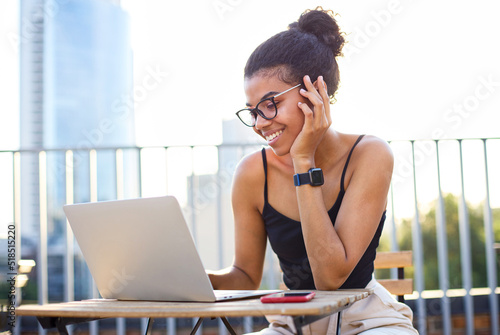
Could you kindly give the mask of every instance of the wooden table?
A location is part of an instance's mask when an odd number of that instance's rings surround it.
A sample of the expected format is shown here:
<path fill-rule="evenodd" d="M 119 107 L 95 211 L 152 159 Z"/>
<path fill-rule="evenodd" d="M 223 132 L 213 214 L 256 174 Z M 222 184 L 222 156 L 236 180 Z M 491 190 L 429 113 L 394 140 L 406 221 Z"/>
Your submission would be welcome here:
<path fill-rule="evenodd" d="M 126 301 L 103 299 L 95 299 L 63 303 L 56 303 L 41 305 L 21 305 L 16 310 L 16 314 L 22 316 L 36 316 L 43 328 L 57 328 L 61 334 L 67 334 L 66 325 L 106 318 L 141 318 L 146 317 L 150 320 L 145 334 L 151 334 L 153 318 L 200 318 L 191 333 L 194 334 L 205 317 L 221 318 L 231 334 L 236 334 L 227 321 L 226 317 L 260 316 L 271 315 L 289 315 L 293 317 L 298 333 L 302 334 L 302 327 L 329 315 L 339 313 L 337 328 L 337 333 L 340 332 L 341 311 L 348 307 L 354 302 L 368 297 L 374 291 L 367 289 L 357 290 L 316 291 L 316 296 L 311 301 L 304 303 L 282 303 L 264 304 L 258 299 L 250 299 L 211 303 L 185 302 Z"/>

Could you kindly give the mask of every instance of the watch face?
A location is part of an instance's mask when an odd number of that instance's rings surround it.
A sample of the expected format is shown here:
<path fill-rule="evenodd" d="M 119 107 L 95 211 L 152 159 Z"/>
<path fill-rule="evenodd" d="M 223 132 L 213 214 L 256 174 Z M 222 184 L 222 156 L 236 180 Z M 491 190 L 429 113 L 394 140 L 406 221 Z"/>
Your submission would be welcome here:
<path fill-rule="evenodd" d="M 316 186 L 318 186 L 323 185 L 324 181 L 323 174 L 322 170 L 320 168 L 310 169 L 310 171 L 311 185 Z"/>

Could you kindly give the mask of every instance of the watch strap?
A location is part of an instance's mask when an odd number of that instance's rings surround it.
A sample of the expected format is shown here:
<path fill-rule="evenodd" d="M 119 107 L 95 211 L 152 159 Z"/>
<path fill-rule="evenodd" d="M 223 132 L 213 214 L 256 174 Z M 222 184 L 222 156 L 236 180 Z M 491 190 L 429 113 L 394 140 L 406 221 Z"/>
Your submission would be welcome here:
<path fill-rule="evenodd" d="M 294 175 L 294 185 L 297 186 L 303 185 L 306 184 L 310 184 L 311 182 L 310 175 L 308 171 L 307 173 L 303 173 L 297 174 Z"/>
<path fill-rule="evenodd" d="M 303 173 L 295 174 L 294 177 L 294 185 L 297 186 L 304 185 L 308 184 L 312 186 L 319 186 L 323 185 L 324 181 L 323 173 L 321 169 L 322 168 L 311 168 L 307 173 Z"/>

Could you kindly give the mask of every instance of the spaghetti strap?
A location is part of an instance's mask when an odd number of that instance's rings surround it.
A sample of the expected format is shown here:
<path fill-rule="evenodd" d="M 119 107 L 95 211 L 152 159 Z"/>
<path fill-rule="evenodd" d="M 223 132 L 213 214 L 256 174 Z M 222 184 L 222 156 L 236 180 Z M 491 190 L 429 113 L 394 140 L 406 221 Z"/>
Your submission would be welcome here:
<path fill-rule="evenodd" d="M 265 176 L 264 195 L 264 199 L 266 204 L 268 201 L 268 195 L 267 176 L 267 160 L 265 148 L 262 148 L 262 154 L 263 164 Z"/>
<path fill-rule="evenodd" d="M 344 185 L 344 180 L 348 165 L 353 151 L 356 146 L 364 136 L 365 135 L 360 135 L 352 147 L 350 151 L 343 170 L 341 178 L 341 192 L 345 192 Z M 266 179 L 266 184 L 267 182 L 267 177 Z"/>

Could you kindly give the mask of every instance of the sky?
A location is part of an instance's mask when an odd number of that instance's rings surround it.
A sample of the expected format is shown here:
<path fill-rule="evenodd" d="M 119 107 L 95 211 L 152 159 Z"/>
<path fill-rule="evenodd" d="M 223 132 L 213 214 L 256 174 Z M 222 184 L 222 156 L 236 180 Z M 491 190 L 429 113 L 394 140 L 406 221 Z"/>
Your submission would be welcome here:
<path fill-rule="evenodd" d="M 246 100 L 243 88 L 243 68 L 250 53 L 263 41 L 284 29 L 306 9 L 321 5 L 338 13 L 337 19 L 347 38 L 343 58 L 338 59 L 341 77 L 341 86 L 336 96 L 337 101 L 331 108 L 334 128 L 342 132 L 372 134 L 388 140 L 500 137 L 500 64 L 499 21 L 500 2 L 481 0 L 436 1 L 426 0 L 344 0 L 330 1 L 196 0 L 192 1 L 122 0 L 122 6 L 130 15 L 130 34 L 134 57 L 134 89 L 137 144 L 142 146 L 188 144 L 218 144 L 222 142 L 222 121 L 235 119 L 234 113 L 245 105 Z M 0 149 L 14 149 L 19 147 L 19 85 L 18 70 L 19 0 L 1 0 L 0 5 L 0 93 L 2 104 L 2 120 L 0 124 Z M 481 161 L 480 148 L 476 147 L 467 150 L 468 162 Z M 250 141 L 259 140 L 249 128 L 239 124 L 239 130 Z M 142 83 L 153 72 L 158 75 L 157 85 L 148 88 Z M 0 175 L 10 174 L 9 166 L 3 164 L 0 168 Z M 454 192 L 459 192 L 455 176 L 449 183 Z M 396 173 L 404 171 L 404 162 L 396 162 Z M 478 202 L 485 190 L 477 189 Z M 471 188 L 480 183 L 472 179 Z M 424 172 L 428 164 L 420 167 Z"/>
<path fill-rule="evenodd" d="M 500 3 L 493 1 L 460 1 L 400 0 L 346 1 L 324 1 L 321 6 L 339 12 L 338 21 L 348 40 L 343 57 L 339 59 L 341 82 L 336 104 L 332 107 L 333 127 L 342 132 L 374 134 L 388 140 L 441 138 L 498 137 L 500 133 L 496 126 L 500 121 L 500 45 L 497 38 L 500 28 L 496 15 L 500 9 Z M 221 142 L 221 121 L 235 118 L 234 113 L 246 103 L 243 88 L 243 68 L 247 58 L 256 46 L 297 19 L 303 10 L 317 6 L 317 1 L 196 0 L 191 2 L 146 0 L 122 0 L 122 6 L 129 12 L 131 41 L 134 54 L 135 109 L 137 145 L 193 144 L 216 144 Z M 2 111 L 3 117 L 0 126 L 0 148 L 18 148 L 18 50 L 15 40 L 18 33 L 18 0 L 4 0 L 0 5 L 0 57 Z M 143 94 L 142 82 L 153 71 L 160 73 L 158 85 Z M 254 138 L 250 129 L 240 128 Z"/>
<path fill-rule="evenodd" d="M 469 137 L 497 137 L 499 132 L 496 126 L 500 120 L 500 46 L 497 38 L 500 28 L 496 15 L 500 9 L 500 3 L 492 1 L 324 1 L 323 6 L 339 13 L 338 20 L 349 42 L 344 50 L 345 57 L 340 59 L 341 85 L 332 113 L 334 128 L 346 132 L 375 134 L 388 140 Z M 243 89 L 243 68 L 247 58 L 256 46 L 274 34 L 283 30 L 307 8 L 314 8 L 318 2 L 220 0 L 183 2 L 137 1 L 130 0 L 121 2 L 131 15 L 132 44 L 134 49 L 136 83 L 143 76 L 148 66 L 156 66 L 168 73 L 164 83 L 136 108 L 138 142 L 145 145 L 160 142 L 175 142 L 220 143 L 220 120 L 234 118 L 234 112 L 243 106 L 246 101 Z M 174 131 L 182 125 L 182 133 Z"/>

